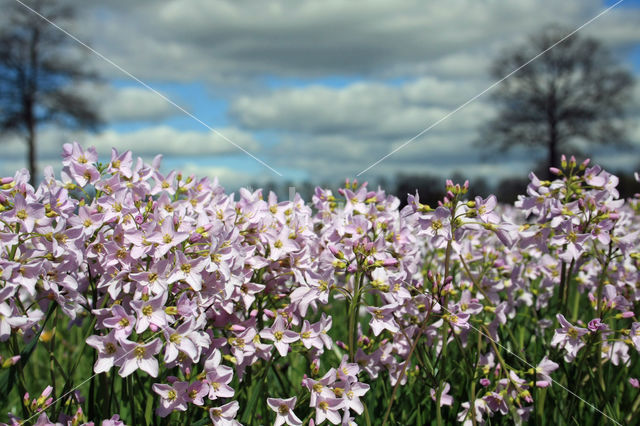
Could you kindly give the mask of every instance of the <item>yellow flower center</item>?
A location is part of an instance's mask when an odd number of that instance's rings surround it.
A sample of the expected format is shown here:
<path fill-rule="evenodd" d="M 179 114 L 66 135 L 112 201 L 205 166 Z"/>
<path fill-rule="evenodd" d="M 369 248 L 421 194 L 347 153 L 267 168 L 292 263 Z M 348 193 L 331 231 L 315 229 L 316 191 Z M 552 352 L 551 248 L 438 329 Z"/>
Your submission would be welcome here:
<path fill-rule="evenodd" d="M 136 357 L 136 358 L 141 359 L 145 356 L 146 350 L 147 349 L 143 346 L 138 346 L 134 349 L 134 353 Z"/>
<path fill-rule="evenodd" d="M 113 354 L 117 352 L 117 348 L 116 347 L 113 343 L 109 342 L 105 344 L 105 350 L 107 353 L 108 354 Z"/>

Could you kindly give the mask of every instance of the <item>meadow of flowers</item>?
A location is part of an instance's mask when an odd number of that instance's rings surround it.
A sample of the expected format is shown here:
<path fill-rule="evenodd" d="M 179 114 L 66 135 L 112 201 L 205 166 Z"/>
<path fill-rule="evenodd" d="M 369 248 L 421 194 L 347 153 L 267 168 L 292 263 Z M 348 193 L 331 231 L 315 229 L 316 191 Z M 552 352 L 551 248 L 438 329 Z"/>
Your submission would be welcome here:
<path fill-rule="evenodd" d="M 159 157 L 151 165 L 114 150 L 110 162 L 99 164 L 96 152 L 73 143 L 63 146 L 63 170 L 58 180 L 50 168 L 38 188 L 31 187 L 26 170 L 0 181 L 0 420 L 10 424 L 194 425 L 273 424 L 502 424 L 632 424 L 640 419 L 640 320 L 637 315 L 640 298 L 640 202 L 618 198 L 617 178 L 599 167 L 564 159 L 552 182 L 531 175 L 527 191 L 513 206 L 499 205 L 495 197 L 468 199 L 468 184 L 446 183 L 447 196 L 435 206 L 421 204 L 418 195 L 409 195 L 406 207 L 382 190 L 349 181 L 337 193 L 317 187 L 312 200 L 278 200 L 275 195 L 243 189 L 230 195 L 215 181 L 159 172 Z"/>

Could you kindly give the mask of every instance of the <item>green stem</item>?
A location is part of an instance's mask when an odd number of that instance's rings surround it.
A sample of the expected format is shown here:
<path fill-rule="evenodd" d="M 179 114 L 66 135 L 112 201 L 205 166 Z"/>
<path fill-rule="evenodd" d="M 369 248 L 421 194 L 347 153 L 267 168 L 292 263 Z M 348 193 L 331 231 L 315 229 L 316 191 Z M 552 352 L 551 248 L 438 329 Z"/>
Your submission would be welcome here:
<path fill-rule="evenodd" d="M 417 344 L 421 336 L 425 329 L 428 322 L 430 312 L 425 318 L 419 330 L 411 347 L 405 363 L 394 387 L 384 416 L 382 424 L 383 426 L 387 423 L 391 410 L 397 390 L 403 378 L 407 368 L 410 362 L 411 357 L 417 346 Z"/>
<path fill-rule="evenodd" d="M 625 420 L 627 424 L 632 424 L 631 422 L 634 417 L 638 414 L 640 406 L 640 393 L 639 391 L 634 400 L 632 404 L 632 406 L 631 410 Z"/>
<path fill-rule="evenodd" d="M 357 325 L 358 325 L 357 318 L 360 304 L 361 290 L 364 278 L 364 273 L 360 270 L 356 275 L 354 281 L 355 286 L 354 293 L 349 306 L 349 322 L 348 326 L 349 338 L 348 346 L 349 352 L 349 358 L 351 362 L 355 362 L 355 349 L 356 345 Z"/>

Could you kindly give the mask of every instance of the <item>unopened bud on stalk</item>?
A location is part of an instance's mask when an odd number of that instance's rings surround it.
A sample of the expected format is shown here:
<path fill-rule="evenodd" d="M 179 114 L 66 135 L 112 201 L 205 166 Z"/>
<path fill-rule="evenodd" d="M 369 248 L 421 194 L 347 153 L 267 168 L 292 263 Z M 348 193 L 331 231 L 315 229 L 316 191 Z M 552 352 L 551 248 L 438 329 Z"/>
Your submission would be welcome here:
<path fill-rule="evenodd" d="M 317 376 L 319 372 L 320 364 L 320 360 L 316 358 L 316 359 L 313 360 L 311 364 L 311 372 L 313 376 Z"/>
<path fill-rule="evenodd" d="M 429 281 L 433 282 L 434 280 L 434 276 L 431 270 L 428 270 L 427 273 L 427 277 Z"/>
<path fill-rule="evenodd" d="M 344 259 L 344 253 L 337 248 L 339 247 L 337 247 L 332 244 L 331 243 L 328 247 L 330 252 L 337 258 L 340 259 Z"/>
<path fill-rule="evenodd" d="M 562 153 L 561 160 L 561 166 L 564 170 L 567 166 L 567 163 L 566 156 L 563 154 Z"/>
<path fill-rule="evenodd" d="M 590 159 L 588 158 L 581 163 L 581 164 L 579 168 L 581 171 L 585 169 L 586 169 L 587 165 L 590 163 Z"/>
<path fill-rule="evenodd" d="M 382 266 L 386 267 L 398 265 L 398 260 L 394 258 L 388 258 L 382 261 Z"/>
<path fill-rule="evenodd" d="M 20 355 L 18 355 L 5 359 L 2 364 L 2 368 L 7 368 L 14 365 L 19 361 L 21 357 Z"/>
<path fill-rule="evenodd" d="M 562 171 L 559 169 L 555 167 L 550 167 L 549 170 L 552 174 L 560 176 L 562 175 Z"/>

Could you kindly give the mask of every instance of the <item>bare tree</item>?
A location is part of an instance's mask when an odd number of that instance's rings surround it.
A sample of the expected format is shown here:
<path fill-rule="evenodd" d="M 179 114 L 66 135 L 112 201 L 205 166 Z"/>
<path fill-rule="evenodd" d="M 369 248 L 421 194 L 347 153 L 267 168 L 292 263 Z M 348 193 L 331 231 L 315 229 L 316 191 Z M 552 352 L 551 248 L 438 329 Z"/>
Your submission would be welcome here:
<path fill-rule="evenodd" d="M 572 35 L 501 83 L 492 94 L 492 100 L 498 107 L 498 115 L 482 129 L 482 143 L 506 150 L 515 144 L 546 147 L 548 167 L 558 166 L 561 151 L 578 151 L 575 142 L 579 139 L 593 143 L 624 143 L 625 129 L 623 118 L 626 105 L 630 99 L 633 82 L 632 75 L 615 61 L 611 53 L 596 39 Z M 530 37 L 528 43 L 503 52 L 494 62 L 491 70 L 492 76 L 499 80 L 563 38 L 570 31 L 553 25 L 545 29 L 541 34 Z"/>
<path fill-rule="evenodd" d="M 0 130 L 6 133 L 16 133 L 25 139 L 28 150 L 28 162 L 32 183 L 36 182 L 37 171 L 36 152 L 37 129 L 47 122 L 70 128 L 96 128 L 100 121 L 96 108 L 74 88 L 79 81 L 96 78 L 95 74 L 87 70 L 72 40 L 39 16 L 18 3 L 3 1 L 4 22 L 0 30 Z M 31 8 L 53 22 L 70 22 L 74 15 L 72 7 L 53 0 L 36 0 L 28 3 Z"/>

